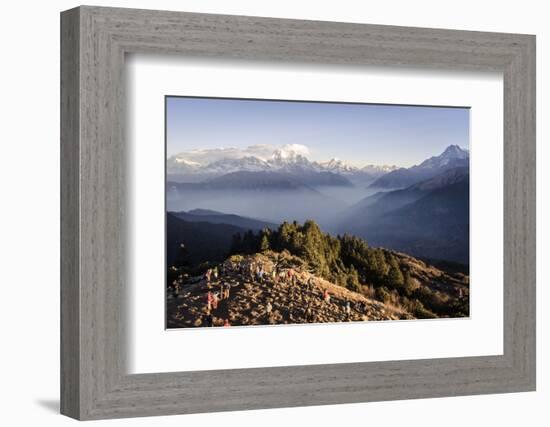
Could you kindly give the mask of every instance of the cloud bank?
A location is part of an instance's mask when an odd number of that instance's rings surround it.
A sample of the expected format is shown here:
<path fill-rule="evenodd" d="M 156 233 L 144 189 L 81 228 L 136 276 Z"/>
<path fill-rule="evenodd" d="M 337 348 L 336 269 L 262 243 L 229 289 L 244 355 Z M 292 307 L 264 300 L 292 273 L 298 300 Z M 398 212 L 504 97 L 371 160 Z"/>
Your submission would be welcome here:
<path fill-rule="evenodd" d="M 256 144 L 244 148 L 228 147 L 205 149 L 196 149 L 180 153 L 171 157 L 177 159 L 182 159 L 204 165 L 224 159 L 240 159 L 246 157 L 256 157 L 265 160 L 271 159 L 276 152 L 282 159 L 299 155 L 306 156 L 311 152 L 307 146 L 300 144 L 287 144 L 279 146 L 268 144 Z"/>

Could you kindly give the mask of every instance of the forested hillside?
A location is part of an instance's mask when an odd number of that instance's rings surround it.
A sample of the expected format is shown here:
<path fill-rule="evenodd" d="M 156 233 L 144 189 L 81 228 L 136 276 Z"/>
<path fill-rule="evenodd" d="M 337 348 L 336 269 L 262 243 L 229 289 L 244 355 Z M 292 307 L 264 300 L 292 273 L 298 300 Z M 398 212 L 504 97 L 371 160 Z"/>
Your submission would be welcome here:
<path fill-rule="evenodd" d="M 333 236 L 322 232 L 318 225 L 313 221 L 307 221 L 303 224 L 285 222 L 276 230 L 265 229 L 256 233 L 251 231 L 234 235 L 230 253 L 251 254 L 271 250 L 277 252 L 287 251 L 293 255 L 303 259 L 314 274 L 347 289 L 374 297 L 384 302 L 402 306 L 412 313 L 416 317 L 468 316 L 468 277 L 463 275 L 450 275 L 407 255 L 386 249 L 370 247 L 365 240 L 351 235 Z"/>

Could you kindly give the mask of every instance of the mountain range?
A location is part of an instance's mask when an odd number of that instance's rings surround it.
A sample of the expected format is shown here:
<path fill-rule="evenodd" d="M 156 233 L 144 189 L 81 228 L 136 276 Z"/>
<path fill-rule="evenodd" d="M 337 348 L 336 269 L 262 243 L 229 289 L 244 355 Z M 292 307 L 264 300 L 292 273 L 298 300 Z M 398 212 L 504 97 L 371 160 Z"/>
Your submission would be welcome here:
<path fill-rule="evenodd" d="M 380 177 L 370 184 L 370 188 L 390 189 L 405 188 L 414 184 L 431 178 L 447 170 L 459 167 L 469 167 L 469 151 L 461 148 L 457 145 L 449 145 L 440 155 L 431 157 L 427 159 L 418 165 L 415 165 L 409 168 L 400 168 L 389 172 Z"/>
<path fill-rule="evenodd" d="M 251 155 L 247 152 L 237 152 L 233 150 L 196 150 L 189 152 L 184 152 L 167 158 L 167 173 L 170 181 L 179 182 L 195 182 L 237 172 L 273 172 L 297 175 L 323 173 L 330 173 L 361 181 L 371 181 L 398 168 L 396 166 L 382 165 L 367 165 L 363 167 L 352 166 L 342 160 L 335 158 L 325 162 L 310 161 L 297 144 L 288 144 L 279 149 L 274 149 L 270 154 L 262 152 L 261 155 Z"/>
<path fill-rule="evenodd" d="M 309 160 L 300 145 L 288 144 L 272 151 L 264 150 L 259 153 L 255 151 L 238 151 L 234 149 L 204 150 L 195 150 L 174 155 L 167 159 L 167 175 L 170 182 L 178 183 L 182 182 L 189 183 L 207 182 L 227 175 L 246 172 L 251 173 L 263 173 L 262 177 L 282 177 L 311 186 L 354 185 L 367 185 L 373 189 L 392 189 L 405 188 L 417 183 L 431 178 L 449 169 L 469 166 L 469 151 L 456 145 L 449 145 L 441 154 L 429 158 L 419 164 L 408 168 L 386 165 L 367 165 L 363 167 L 356 167 L 336 158 L 321 162 Z M 231 175 L 233 180 L 236 175 Z"/>
<path fill-rule="evenodd" d="M 449 260 L 469 265 L 469 170 L 466 166 L 446 170 L 433 177 L 402 189 L 386 192 L 380 192 L 363 199 L 345 213 L 336 228 L 339 233 L 350 233 L 366 239 L 371 245 L 388 247 L 425 258 Z"/>
<path fill-rule="evenodd" d="M 167 184 L 167 204 L 170 211 L 172 225 L 184 230 L 191 223 L 209 233 L 223 238 L 223 247 L 227 247 L 230 235 L 247 229 L 258 230 L 288 221 L 314 219 L 325 230 L 334 234 L 348 233 L 366 239 L 369 244 L 398 250 L 417 256 L 469 264 L 469 151 L 451 144 L 440 154 L 409 168 L 391 169 L 373 181 L 361 181 L 362 170 L 335 159 L 324 163 L 310 162 L 299 149 L 290 148 L 272 153 L 268 159 L 219 150 L 215 154 L 194 152 L 186 158 L 174 156 L 173 161 L 194 163 L 196 180 L 179 182 L 170 178 Z M 203 174 L 204 170 L 212 171 L 211 175 Z M 194 231 L 190 236 L 200 238 Z M 221 172 L 238 168 L 232 172 Z"/>

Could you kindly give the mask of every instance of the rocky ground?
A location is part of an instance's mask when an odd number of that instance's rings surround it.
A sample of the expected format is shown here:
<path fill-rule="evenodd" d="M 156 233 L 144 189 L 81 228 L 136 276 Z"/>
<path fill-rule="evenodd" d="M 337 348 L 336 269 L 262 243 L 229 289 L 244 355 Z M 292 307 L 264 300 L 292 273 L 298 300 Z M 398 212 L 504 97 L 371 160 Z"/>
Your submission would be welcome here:
<path fill-rule="evenodd" d="M 205 277 L 197 278 L 180 277 L 175 290 L 169 290 L 167 297 L 167 328 L 198 327 L 209 326 L 210 321 L 213 326 L 229 325 L 233 326 L 358 321 L 411 319 L 411 314 L 348 290 L 311 274 L 300 259 L 287 255 L 270 253 L 245 256 L 232 256 L 219 269 L 218 277 L 208 281 Z M 216 295 L 220 301 L 208 308 L 208 293 L 212 296 Z M 266 273 L 260 281 L 251 271 L 255 271 L 259 266 Z M 223 287 L 230 285 L 229 298 L 223 298 Z M 281 277 L 274 278 L 272 274 L 274 270 L 278 272 Z M 293 272 L 293 278 L 289 278 L 288 270 Z M 330 298 L 327 302 L 326 297 L 327 291 Z"/>

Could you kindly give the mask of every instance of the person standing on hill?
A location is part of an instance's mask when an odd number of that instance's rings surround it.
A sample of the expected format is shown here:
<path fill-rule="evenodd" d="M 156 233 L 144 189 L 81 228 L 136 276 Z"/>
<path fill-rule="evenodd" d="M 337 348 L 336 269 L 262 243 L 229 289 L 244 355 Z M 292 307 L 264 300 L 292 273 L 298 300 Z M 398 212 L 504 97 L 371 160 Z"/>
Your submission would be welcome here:
<path fill-rule="evenodd" d="M 179 294 L 180 290 L 179 282 L 175 280 L 174 280 L 171 287 L 172 295 L 173 298 L 177 298 Z"/>
<path fill-rule="evenodd" d="M 349 320 L 351 316 L 351 306 L 349 301 L 346 301 L 345 309 L 347 320 Z"/>
<path fill-rule="evenodd" d="M 266 305 L 266 312 L 267 316 L 270 316 L 272 312 L 272 305 L 270 301 L 268 301 Z"/>
<path fill-rule="evenodd" d="M 212 308 L 213 296 L 211 291 L 208 291 L 206 298 L 207 302 L 207 306 L 208 312 L 210 312 Z"/>
<path fill-rule="evenodd" d="M 277 277 L 277 279 L 280 279 L 282 270 L 279 259 L 278 259 L 274 267 L 275 274 Z"/>
<path fill-rule="evenodd" d="M 325 289 L 323 293 L 323 298 L 326 303 L 330 303 L 330 295 L 327 289 Z"/>
<path fill-rule="evenodd" d="M 305 311 L 305 321 L 307 322 L 311 322 L 313 319 L 313 317 L 311 309 L 311 302 L 309 302 Z"/>
<path fill-rule="evenodd" d="M 294 322 L 293 313 L 294 307 L 292 301 L 289 305 L 288 310 L 289 320 L 290 322 Z"/>
<path fill-rule="evenodd" d="M 212 298 L 212 306 L 214 310 L 216 310 L 218 306 L 218 295 L 217 293 L 213 293 Z"/>

